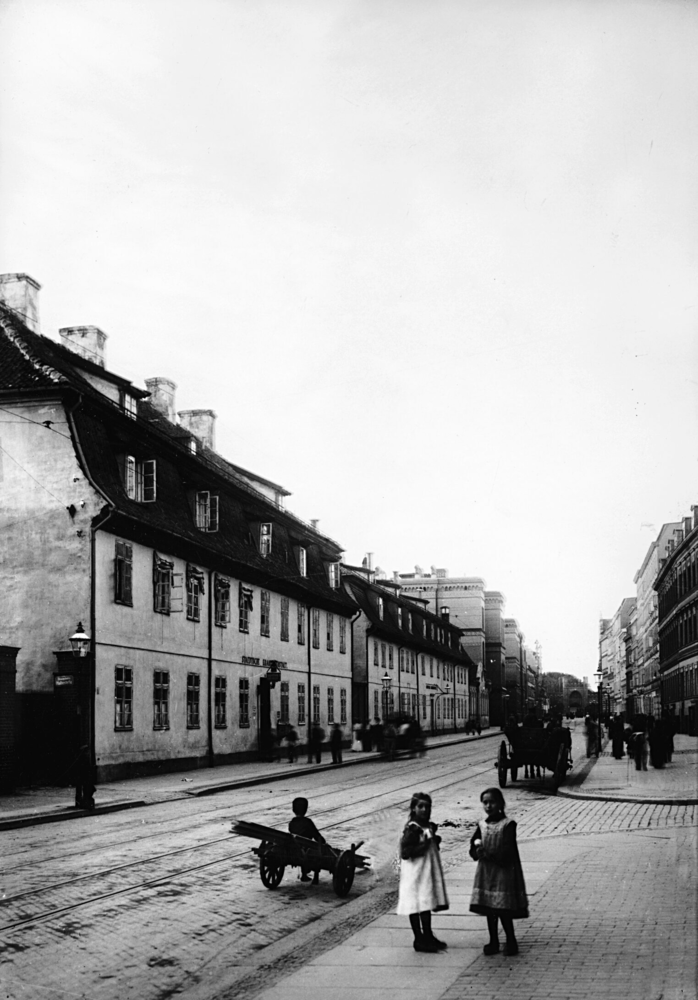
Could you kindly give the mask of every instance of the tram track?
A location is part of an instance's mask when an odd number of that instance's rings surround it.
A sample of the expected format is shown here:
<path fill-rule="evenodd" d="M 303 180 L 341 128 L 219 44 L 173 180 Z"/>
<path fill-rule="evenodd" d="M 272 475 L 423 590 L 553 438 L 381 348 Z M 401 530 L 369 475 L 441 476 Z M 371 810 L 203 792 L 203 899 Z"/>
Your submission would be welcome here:
<path fill-rule="evenodd" d="M 0 926 L 1 931 L 14 930 L 56 917 L 71 911 L 129 893 L 135 893 L 223 864 L 231 865 L 250 858 L 250 846 L 198 864 L 156 874 L 152 877 L 89 895 L 85 898 L 23 915 Z M 195 844 L 58 882 L 6 896 L 2 901 L 2 909 L 36 896 L 46 897 L 50 893 L 69 889 L 96 879 L 119 878 L 123 873 L 194 851 L 200 852 L 209 850 L 230 840 L 231 834 L 201 843 Z M 357 824 L 376 816 L 375 806 L 357 813 L 355 805 L 350 803 L 341 811 L 351 810 L 351 816 L 344 815 L 320 825 L 327 831 Z M 442 777 L 449 780 L 439 780 L 438 776 L 428 779 L 423 773 L 420 777 L 420 784 L 427 784 L 435 794 L 464 782 L 463 764 L 459 761 L 458 772 L 454 778 L 452 765 Z M 407 788 L 414 789 L 414 777 L 391 791 L 388 802 L 384 802 L 380 811 L 386 813 L 403 805 L 410 800 L 404 794 Z M 468 778 L 475 778 L 490 770 L 491 765 L 481 766 L 484 761 L 471 761 L 468 768 Z M 314 817 L 337 815 L 338 808 L 314 809 Z M 385 790 L 366 797 L 364 784 L 362 803 L 386 798 Z M 435 770 L 442 770 L 451 762 L 443 761 Z M 278 804 L 272 808 L 263 811 L 278 811 Z M 246 807 L 250 808 L 254 804 L 246 802 Z M 335 790 L 323 794 L 337 794 Z"/>

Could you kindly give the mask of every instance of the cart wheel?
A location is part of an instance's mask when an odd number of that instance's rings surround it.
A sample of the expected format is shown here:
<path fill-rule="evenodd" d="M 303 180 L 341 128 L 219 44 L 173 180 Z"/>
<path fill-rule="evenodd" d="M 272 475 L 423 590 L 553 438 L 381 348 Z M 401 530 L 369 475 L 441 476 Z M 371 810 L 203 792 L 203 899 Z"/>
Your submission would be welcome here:
<path fill-rule="evenodd" d="M 354 867 L 352 851 L 343 851 L 338 858 L 334 869 L 332 878 L 334 892 L 340 897 L 346 896 L 349 892 L 352 886 L 354 878 Z"/>
<path fill-rule="evenodd" d="M 260 850 L 260 877 L 264 886 L 270 889 L 275 889 L 280 883 L 284 875 L 285 867 L 272 853 Z"/>
<path fill-rule="evenodd" d="M 510 771 L 511 769 L 511 781 L 513 782 L 517 780 L 518 772 L 518 766 L 514 765 L 512 765 Z"/>
<path fill-rule="evenodd" d="M 498 759 L 498 781 L 501 788 L 505 787 L 507 782 L 507 748 L 504 740 L 500 745 Z"/>
<path fill-rule="evenodd" d="M 562 745 L 559 747 L 557 759 L 553 773 L 553 785 L 556 789 L 564 782 L 567 771 L 567 761 L 568 751 L 566 746 Z"/>

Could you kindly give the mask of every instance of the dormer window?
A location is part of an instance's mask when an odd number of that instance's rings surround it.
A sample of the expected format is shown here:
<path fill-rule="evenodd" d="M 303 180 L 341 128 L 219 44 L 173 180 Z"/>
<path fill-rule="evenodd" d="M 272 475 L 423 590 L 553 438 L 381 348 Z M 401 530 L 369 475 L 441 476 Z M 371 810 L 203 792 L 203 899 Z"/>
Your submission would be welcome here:
<path fill-rule="evenodd" d="M 212 494 L 208 491 L 200 491 L 196 493 L 195 502 L 195 514 L 196 526 L 199 530 L 207 532 L 217 532 L 219 525 L 219 499 L 218 495 Z"/>
<path fill-rule="evenodd" d="M 378 615 L 380 620 L 384 620 L 384 601 L 382 597 L 378 596 L 377 601 Z"/>
<path fill-rule="evenodd" d="M 137 402 L 136 397 L 132 395 L 122 388 L 119 392 L 119 402 L 121 407 L 127 415 L 133 419 L 136 419 L 137 415 Z"/>
<path fill-rule="evenodd" d="M 139 502 L 154 502 L 156 498 L 156 460 L 137 460 L 134 456 L 126 455 L 124 459 L 124 485 L 128 497 Z"/>
<path fill-rule="evenodd" d="M 403 611 L 402 607 L 398 606 L 397 609 L 397 620 L 399 628 L 403 628 Z"/>
<path fill-rule="evenodd" d="M 409 632 L 413 632 L 413 626 L 412 615 L 409 611 L 407 617 L 407 628 Z"/>
<path fill-rule="evenodd" d="M 272 552 L 272 523 L 268 522 L 260 523 L 259 546 L 260 555 L 267 557 Z"/>
<path fill-rule="evenodd" d="M 190 453 L 196 455 L 197 453 L 197 443 L 196 438 L 189 438 L 188 446 Z"/>
<path fill-rule="evenodd" d="M 340 586 L 341 573 L 340 575 L 340 563 L 328 563 L 328 574 L 329 584 L 332 589 L 338 589 Z"/>
<path fill-rule="evenodd" d="M 294 547 L 300 577 L 307 577 L 307 550 L 301 546 Z"/>

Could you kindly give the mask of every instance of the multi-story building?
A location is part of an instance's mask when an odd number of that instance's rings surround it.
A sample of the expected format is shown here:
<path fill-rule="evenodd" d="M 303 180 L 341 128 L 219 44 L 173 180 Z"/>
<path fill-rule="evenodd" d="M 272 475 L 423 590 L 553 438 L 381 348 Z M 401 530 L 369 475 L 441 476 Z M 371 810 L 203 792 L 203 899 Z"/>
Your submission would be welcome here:
<path fill-rule="evenodd" d="M 672 716 L 676 730 L 698 736 L 698 505 L 692 507 L 693 516 L 684 518 L 681 528 L 675 530 L 674 538 L 669 540 L 667 556 L 661 559 L 655 585 L 658 598 L 659 664 L 661 683 L 661 707 Z"/>
<path fill-rule="evenodd" d="M 368 722 L 377 718 L 384 720 L 396 713 L 417 718 L 424 729 L 434 732 L 462 730 L 469 718 L 482 722 L 472 715 L 473 688 L 477 684 L 476 666 L 461 647 L 462 630 L 450 621 L 448 609 L 442 605 L 439 615 L 429 611 L 427 599 L 404 596 L 398 583 L 377 578 L 371 567 L 342 566 L 342 584 L 360 610 L 353 622 L 353 701 L 356 721 Z"/>
<path fill-rule="evenodd" d="M 661 705 L 658 624 L 658 598 L 654 586 L 661 560 L 667 557 L 669 541 L 675 542 L 675 532 L 683 528 L 682 522 L 670 522 L 663 525 L 657 537 L 650 545 L 640 568 L 635 575 L 637 611 L 635 625 L 632 678 L 632 704 L 629 708 L 630 713 L 650 715 L 658 718 L 661 714 Z"/>
<path fill-rule="evenodd" d="M 323 725 L 351 720 L 351 619 L 356 607 L 340 583 L 341 546 L 284 509 L 285 489 L 225 460 L 214 449 L 214 412 L 209 410 L 175 413 L 175 385 L 167 379 L 151 379 L 145 392 L 104 367 L 105 334 L 96 327 L 63 328 L 60 343 L 38 333 L 37 283 L 24 274 L 0 278 L 0 431 L 3 509 L 0 570 L 4 592 L 1 643 L 16 654 L 16 695 L 19 723 L 14 746 L 25 779 L 62 780 L 82 743 L 90 746 L 100 777 L 195 767 L 243 758 L 265 747 L 277 725 L 295 724 L 302 738 L 314 720 Z M 74 659 L 67 642 L 79 622 L 84 626 L 75 642 L 88 655 Z"/>
<path fill-rule="evenodd" d="M 505 685 L 509 698 L 509 711 L 516 714 L 521 721 L 527 713 L 528 699 L 528 681 L 524 650 L 524 635 L 517 620 L 513 618 L 504 618 L 505 668 Z"/>
<path fill-rule="evenodd" d="M 599 651 L 599 664 L 605 696 L 604 714 L 625 714 L 628 701 L 627 681 L 628 677 L 628 661 L 629 637 L 628 632 L 631 616 L 634 612 L 636 603 L 635 597 L 624 598 L 611 619 L 601 619 L 600 624 Z"/>
<path fill-rule="evenodd" d="M 572 675 L 556 672 L 542 674 L 542 682 L 547 704 L 547 711 L 554 715 L 579 715 L 594 707 L 594 699 L 589 693 L 587 684 L 585 679 L 580 679 Z"/>

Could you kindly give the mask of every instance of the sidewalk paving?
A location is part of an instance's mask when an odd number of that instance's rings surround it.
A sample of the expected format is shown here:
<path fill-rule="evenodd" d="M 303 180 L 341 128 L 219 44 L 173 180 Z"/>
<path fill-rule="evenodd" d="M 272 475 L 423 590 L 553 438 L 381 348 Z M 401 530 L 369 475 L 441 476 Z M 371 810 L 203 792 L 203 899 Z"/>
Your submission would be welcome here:
<path fill-rule="evenodd" d="M 291 766 L 283 754 L 280 762 L 249 761 L 184 772 L 179 771 L 111 782 L 97 786 L 96 807 L 92 812 L 74 808 L 74 790 L 69 787 L 47 787 L 18 789 L 12 794 L 0 796 L 0 831 L 27 826 L 64 821 L 82 817 L 151 805 L 162 802 L 208 795 L 227 790 L 286 780 L 291 767 L 295 776 L 337 769 L 331 762 L 327 747 L 321 764 L 305 764 L 304 754 Z M 477 736 L 466 736 L 461 733 L 427 737 L 427 748 L 433 750 L 443 746 L 501 737 L 500 730 L 490 729 Z M 341 768 L 370 761 L 379 765 L 387 762 L 379 752 L 352 752 L 345 749 Z"/>
<path fill-rule="evenodd" d="M 675 738 L 675 752 L 672 762 L 661 769 L 649 768 L 647 772 L 637 771 L 627 757 L 617 762 L 611 755 L 607 745 L 600 758 L 586 759 L 581 724 L 572 724 L 574 767 L 558 794 L 564 797 L 635 802 L 689 804 L 698 802 L 698 738 L 680 735 Z M 287 779 L 289 767 L 293 766 L 296 775 L 334 769 L 327 753 L 321 765 L 300 762 L 290 766 L 285 759 L 278 763 L 251 761 L 185 772 L 174 772 L 107 783 L 98 787 L 94 815 L 150 805 L 160 802 L 214 794 L 218 792 Z M 89 815 L 86 811 L 73 808 L 73 788 L 46 788 L 19 789 L 11 795 L 0 796 L 0 831 L 39 824 L 69 820 Z M 456 734 L 428 738 L 428 747 L 433 750 L 459 743 L 491 739 L 495 757 L 497 741 L 505 738 L 500 730 L 490 728 L 477 737 Z M 385 763 L 385 759 L 376 752 L 366 753 L 345 751 L 343 767 L 365 762 Z"/>

